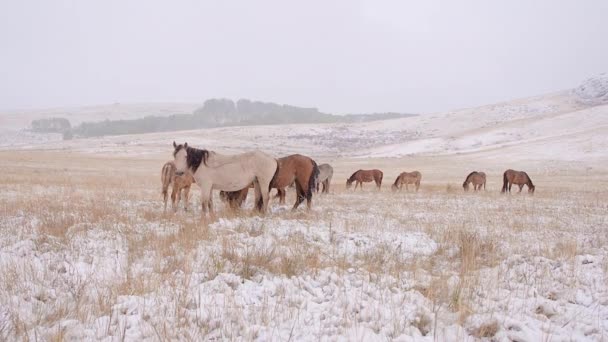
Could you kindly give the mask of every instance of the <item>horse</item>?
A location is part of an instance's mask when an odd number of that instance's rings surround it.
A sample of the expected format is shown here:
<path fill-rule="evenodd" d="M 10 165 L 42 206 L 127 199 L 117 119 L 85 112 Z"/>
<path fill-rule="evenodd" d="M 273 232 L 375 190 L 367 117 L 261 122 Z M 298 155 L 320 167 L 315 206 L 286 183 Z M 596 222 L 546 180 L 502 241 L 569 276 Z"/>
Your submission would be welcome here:
<path fill-rule="evenodd" d="M 481 189 L 483 185 L 483 187 L 484 191 L 486 187 L 486 173 L 482 172 L 473 171 L 466 177 L 464 182 L 463 183 L 463 187 L 464 191 L 468 191 L 469 187 L 469 183 L 472 183 L 474 187 L 474 191 L 482 190 Z"/>
<path fill-rule="evenodd" d="M 510 192 L 513 184 L 519 185 L 519 193 L 521 193 L 524 185 L 527 185 L 529 193 L 534 193 L 535 187 L 527 173 L 523 171 L 517 171 L 509 169 L 504 172 L 503 177 L 503 185 L 501 193 Z"/>
<path fill-rule="evenodd" d="M 194 180 L 190 172 L 179 176 L 175 174 L 176 170 L 176 167 L 173 161 L 168 161 L 163 165 L 161 173 L 162 192 L 164 203 L 164 210 L 166 213 L 167 205 L 168 189 L 169 185 L 172 185 L 172 190 L 171 197 L 173 210 L 176 211 L 182 196 L 182 189 L 184 194 L 184 205 L 186 212 L 188 209 L 188 200 L 190 188 Z"/>
<path fill-rule="evenodd" d="M 332 177 L 333 177 L 333 168 L 331 165 L 327 164 L 323 164 L 319 165 L 319 177 L 317 178 L 316 187 L 316 192 L 319 192 L 321 183 L 323 185 L 322 192 L 323 193 L 329 193 L 329 189 Z"/>
<path fill-rule="evenodd" d="M 277 161 L 272 157 L 258 150 L 234 155 L 225 155 L 212 151 L 190 147 L 187 143 L 178 145 L 173 141 L 174 150 L 173 154 L 177 175 L 181 175 L 188 171 L 192 173 L 194 179 L 201 189 L 201 199 L 202 207 L 201 218 L 205 219 L 207 210 L 213 218 L 212 190 L 234 191 L 243 189 L 254 182 L 255 198 L 258 205 L 254 208 L 263 214 L 267 211 L 269 198 L 270 184 L 278 169 Z"/>
<path fill-rule="evenodd" d="M 241 208 L 247 197 L 250 188 L 254 188 L 254 184 L 252 182 L 249 186 L 241 190 L 232 192 L 226 191 L 220 191 L 220 199 L 225 202 L 227 202 L 229 206 L 233 210 L 237 210 L 235 209 Z"/>
<path fill-rule="evenodd" d="M 280 204 L 285 203 L 286 192 L 285 188 L 295 182 L 296 192 L 296 201 L 291 210 L 295 210 L 306 198 L 308 210 L 312 204 L 312 196 L 319 173 L 319 168 L 314 160 L 306 156 L 297 154 L 277 159 L 278 166 L 277 171 L 270 184 L 270 188 L 276 188 L 278 192 L 276 197 L 279 197 Z M 225 198 L 239 198 L 246 189 L 239 190 L 240 194 L 228 194 Z M 255 205 L 259 205 L 258 200 Z"/>
<path fill-rule="evenodd" d="M 271 183 L 271 188 L 277 188 L 280 199 L 280 203 L 285 203 L 285 188 L 295 182 L 296 190 L 296 201 L 291 210 L 295 210 L 306 198 L 307 203 L 307 207 L 310 211 L 312 204 L 312 194 L 315 188 L 317 179 L 319 175 L 319 168 L 314 160 L 309 157 L 298 154 L 292 155 L 277 159 L 278 169 Z"/>
<path fill-rule="evenodd" d="M 418 171 L 411 172 L 402 172 L 396 179 L 392 187 L 392 191 L 402 190 L 404 183 L 406 187 L 406 191 L 409 191 L 408 184 L 414 184 L 416 192 L 419 190 L 421 178 L 421 173 Z"/>
<path fill-rule="evenodd" d="M 349 190 L 353 182 L 356 182 L 355 187 L 355 191 L 358 185 L 362 188 L 363 182 L 369 182 L 374 181 L 379 191 L 381 189 L 381 185 L 383 176 L 383 172 L 377 169 L 371 170 L 359 170 L 355 172 L 347 179 L 346 184 L 346 188 Z"/>

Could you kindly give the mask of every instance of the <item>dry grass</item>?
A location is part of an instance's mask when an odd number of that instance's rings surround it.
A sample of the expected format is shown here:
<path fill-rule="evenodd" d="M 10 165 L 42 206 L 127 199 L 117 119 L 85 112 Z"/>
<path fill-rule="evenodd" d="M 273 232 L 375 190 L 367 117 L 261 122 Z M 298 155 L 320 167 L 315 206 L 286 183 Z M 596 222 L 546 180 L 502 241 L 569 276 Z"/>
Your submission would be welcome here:
<path fill-rule="evenodd" d="M 118 309 L 125 296 L 148 298 L 162 289 L 168 297 L 164 307 L 166 318 L 162 325 L 142 311 L 137 313 L 152 327 L 146 328 L 159 339 L 178 338 L 196 340 L 221 330 L 228 338 L 238 327 L 220 326 L 213 312 L 207 318 L 198 316 L 205 304 L 190 295 L 193 288 L 222 274 L 236 275 L 242 281 L 259 281 L 265 277 L 295 278 L 315 277 L 328 270 L 342 276 L 352 273 L 366 274 L 373 285 L 418 292 L 432 304 L 429 313 L 421 312 L 411 323 L 424 335 L 434 333 L 439 318 L 463 325 L 472 314 L 491 312 L 487 300 L 515 269 L 505 267 L 504 261 L 515 254 L 527 258 L 539 257 L 572 263 L 571 277 L 577 276 L 574 261 L 577 255 L 593 252 L 608 243 L 607 234 L 590 236 L 604 213 L 607 196 L 602 191 L 573 191 L 577 179 L 560 184 L 571 189 L 543 188 L 533 197 L 525 195 L 501 195 L 496 191 L 465 194 L 455 179 L 447 183 L 434 174 L 425 177 L 420 193 L 407 193 L 377 192 L 369 188 L 361 192 L 346 191 L 341 183 L 332 185 L 332 195 L 315 197 L 315 212 L 281 212 L 269 215 L 258 224 L 257 217 L 246 211 L 236 212 L 218 211 L 218 219 L 238 223 L 229 227 L 200 223 L 195 190 L 192 197 L 190 213 L 163 214 L 158 176 L 147 171 L 163 163 L 141 160 L 137 168 L 129 169 L 125 160 L 94 158 L 75 161 L 61 155 L 59 159 L 23 162 L 20 166 L 3 165 L 0 170 L 7 175 L 0 183 L 0 190 L 11 195 L 0 199 L 2 238 L 0 248 L 14 248 L 21 241 L 34 241 L 34 246 L 24 252 L 22 264 L 1 264 L 0 297 L 10 309 L 12 331 L 0 331 L 0 336 L 30 337 L 39 334 L 46 340 L 69 339 L 70 330 L 60 324 L 71 319 L 92 326 L 99 317 L 108 317 L 103 329 L 106 335 L 124 340 L 128 323 L 117 318 L 129 316 Z M 385 234 L 424 234 L 438 244 L 433 252 L 410 255 L 408 250 L 398 248 L 389 240 L 379 240 L 368 248 L 366 240 L 357 245 L 359 235 L 372 240 Z M 267 325 L 284 315 L 295 320 L 299 304 L 286 297 L 279 301 L 290 309 L 261 305 L 259 320 Z M 492 338 L 501 328 L 501 322 L 492 321 L 469 332 L 477 338 Z M 533 269 L 521 282 L 538 288 L 551 275 Z M 227 303 L 223 310 L 230 313 L 233 324 L 244 324 L 237 303 Z M 34 305 L 29 309 L 13 307 L 12 296 L 31 298 Z M 79 277 L 78 262 L 99 267 L 88 277 Z M 101 242 L 115 239 L 116 244 L 85 253 L 87 248 L 98 248 L 87 243 L 96 239 Z M 278 233 L 283 224 L 297 224 L 300 230 Z M 39 266 L 30 255 L 44 255 L 48 263 Z M 395 321 L 395 336 L 409 324 Z M 345 326 L 357 321 L 344 312 Z M 105 278 L 94 278 L 95 271 L 109 273 Z M 493 279 L 486 277 L 493 270 L 503 274 Z M 43 290 L 34 290 L 23 284 L 33 284 Z M 343 247 L 352 240 L 354 251 Z M 193 310 L 198 312 L 194 318 L 187 313 Z M 223 208 L 218 199 L 216 209 Z M 118 167 L 122 172 L 109 172 Z M 50 285 L 57 293 L 48 292 Z M 605 261 L 602 270 L 608 273 Z"/>

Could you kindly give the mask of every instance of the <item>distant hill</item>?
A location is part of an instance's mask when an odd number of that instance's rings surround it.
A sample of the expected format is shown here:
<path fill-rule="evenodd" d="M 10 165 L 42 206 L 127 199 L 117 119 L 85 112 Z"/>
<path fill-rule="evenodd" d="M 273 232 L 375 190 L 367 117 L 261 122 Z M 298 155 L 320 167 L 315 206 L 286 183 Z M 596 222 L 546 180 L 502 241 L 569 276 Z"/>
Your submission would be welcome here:
<path fill-rule="evenodd" d="M 190 114 L 178 114 L 167 116 L 147 116 L 138 119 L 122 120 L 107 120 L 99 122 L 84 122 L 72 129 L 72 135 L 79 137 L 91 137 L 111 135 L 135 134 L 219 127 L 256 125 L 272 125 L 310 123 L 343 123 L 382 120 L 407 117 L 415 114 L 389 113 L 334 115 L 320 112 L 317 108 L 308 108 L 242 99 L 235 102 L 229 99 L 210 99 L 205 102 L 203 106 L 195 110 Z"/>

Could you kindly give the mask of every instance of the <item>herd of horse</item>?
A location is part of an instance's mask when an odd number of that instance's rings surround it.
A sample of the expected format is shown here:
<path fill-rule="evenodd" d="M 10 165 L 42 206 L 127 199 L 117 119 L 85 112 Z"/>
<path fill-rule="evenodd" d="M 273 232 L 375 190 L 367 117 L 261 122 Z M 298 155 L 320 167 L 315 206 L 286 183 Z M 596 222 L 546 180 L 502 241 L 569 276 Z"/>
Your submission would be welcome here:
<path fill-rule="evenodd" d="M 165 212 L 167 207 L 168 189 L 172 184 L 171 201 L 175 212 L 183 196 L 185 210 L 188 210 L 188 197 L 192 183 L 196 183 L 201 190 L 202 217 L 205 217 L 208 210 L 213 216 L 212 190 L 219 190 L 221 199 L 233 209 L 239 209 L 245 201 L 250 190 L 254 188 L 255 200 L 255 210 L 262 212 L 267 211 L 271 189 L 276 189 L 280 204 L 285 204 L 286 187 L 296 187 L 296 201 L 292 208 L 294 211 L 306 199 L 307 209 L 311 209 L 313 192 L 329 193 L 333 172 L 332 166 L 328 164 L 318 165 L 312 158 L 298 154 L 276 159 L 259 150 L 233 155 L 226 155 L 211 151 L 173 142 L 174 160 L 166 162 L 161 169 L 162 191 Z M 535 186 L 526 172 L 509 169 L 503 173 L 503 186 L 501 192 L 510 192 L 513 184 L 517 185 L 520 193 L 526 184 L 529 193 L 534 193 Z M 353 183 L 362 190 L 364 182 L 375 182 L 377 189 L 381 189 L 383 173 L 380 169 L 357 170 L 346 180 L 346 188 L 350 189 Z M 418 171 L 400 173 L 391 187 L 393 191 L 399 191 L 405 186 L 408 192 L 408 185 L 413 185 L 418 192 L 423 175 Z M 475 192 L 485 188 L 487 175 L 483 172 L 473 171 L 465 179 L 462 185 L 465 192 L 469 189 L 471 183 Z"/>

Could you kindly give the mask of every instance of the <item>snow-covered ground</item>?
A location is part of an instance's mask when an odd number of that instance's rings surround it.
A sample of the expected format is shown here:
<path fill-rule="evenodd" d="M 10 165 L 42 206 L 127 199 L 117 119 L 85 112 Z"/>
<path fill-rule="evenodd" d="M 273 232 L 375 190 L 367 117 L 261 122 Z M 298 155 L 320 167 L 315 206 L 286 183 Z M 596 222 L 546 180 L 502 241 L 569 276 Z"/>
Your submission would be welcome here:
<path fill-rule="evenodd" d="M 471 109 L 392 120 L 355 124 L 299 125 L 238 127 L 61 141 L 59 135 L 38 135 L 22 132 L 0 135 L 0 296 L 0 340 L 100 340 L 104 341 L 217 340 L 455 341 L 460 340 L 533 341 L 606 341 L 608 335 L 608 105 L 583 99 L 602 99 L 602 79 L 588 81 L 580 89 Z M 258 148 L 277 156 L 301 152 L 333 165 L 335 172 L 332 194 L 313 197 L 313 210 L 289 211 L 294 194 L 288 192 L 288 205 L 271 204 L 271 212 L 262 217 L 250 213 L 251 203 L 241 212 L 230 213 L 216 196 L 214 202 L 220 219 L 210 223 L 200 222 L 196 186 L 192 193 L 194 211 L 163 215 L 160 197 L 160 167 L 171 156 L 173 140 L 228 153 Z M 535 195 L 499 195 L 502 171 L 510 167 L 527 170 L 537 187 Z M 383 191 L 344 191 L 344 178 L 358 168 L 381 168 L 385 173 Z M 387 190 L 399 171 L 418 169 L 423 175 L 420 193 L 393 193 Z M 464 176 L 474 169 L 488 173 L 488 192 L 464 193 L 460 187 Z"/>
<path fill-rule="evenodd" d="M 535 196 L 501 196 L 494 191 L 476 194 L 422 188 L 421 193 L 347 192 L 336 186 L 333 194 L 315 197 L 313 212 L 289 212 L 289 206 L 272 205 L 272 212 L 264 217 L 249 214 L 250 202 L 244 212 L 230 215 L 216 198 L 220 219 L 208 226 L 200 224 L 198 210 L 164 216 L 157 189 L 147 186 L 154 179 L 129 172 L 111 177 L 93 177 L 77 187 L 59 174 L 47 177 L 44 185 L 28 185 L 26 175 L 9 173 L 11 180 L 1 183 L 4 196 L 0 201 L 0 286 L 0 339 L 134 340 L 207 340 L 211 339 L 262 340 L 353 340 L 368 341 L 392 339 L 405 341 L 485 339 L 522 341 L 551 340 L 559 341 L 604 340 L 608 337 L 608 243 L 605 191 L 552 190 L 545 188 Z M 132 177 L 140 177 L 142 181 L 133 185 Z"/>

